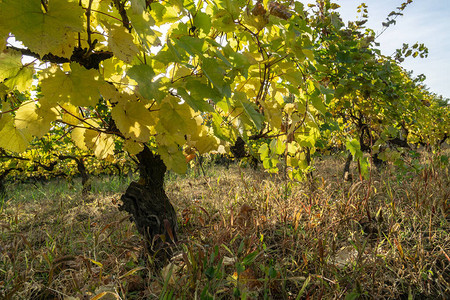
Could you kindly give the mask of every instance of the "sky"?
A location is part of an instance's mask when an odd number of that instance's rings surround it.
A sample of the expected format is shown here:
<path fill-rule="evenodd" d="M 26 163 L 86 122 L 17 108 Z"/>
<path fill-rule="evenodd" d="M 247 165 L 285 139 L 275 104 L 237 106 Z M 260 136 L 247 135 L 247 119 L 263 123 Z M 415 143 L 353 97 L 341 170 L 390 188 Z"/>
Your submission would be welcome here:
<path fill-rule="evenodd" d="M 404 15 L 397 17 L 395 25 L 391 25 L 376 41 L 380 43 L 379 48 L 384 55 L 390 55 L 394 53 L 396 49 L 402 48 L 403 43 L 407 43 L 411 46 L 417 42 L 425 44 L 429 51 L 428 58 L 414 58 L 410 56 L 401 64 L 406 70 L 412 70 L 414 77 L 423 73 L 426 77 L 425 83 L 431 92 L 432 92 L 450 99 L 450 0 L 414 0 L 403 12 Z M 332 0 L 341 6 L 339 12 L 345 23 L 350 20 L 356 20 L 358 15 L 357 10 L 357 6 L 364 2 L 368 7 L 369 20 L 365 27 L 373 29 L 377 34 L 383 30 L 381 22 L 385 22 L 389 13 L 401 5 L 405 0 Z M 306 3 L 313 3 L 313 0 L 307 0 Z"/>

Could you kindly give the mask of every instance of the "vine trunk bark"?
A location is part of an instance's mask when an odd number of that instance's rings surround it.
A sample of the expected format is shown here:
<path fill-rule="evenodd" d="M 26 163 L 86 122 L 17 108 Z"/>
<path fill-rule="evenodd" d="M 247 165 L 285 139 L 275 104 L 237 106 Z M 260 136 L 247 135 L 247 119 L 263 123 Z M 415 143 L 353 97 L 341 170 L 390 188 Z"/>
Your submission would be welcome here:
<path fill-rule="evenodd" d="M 151 150 L 145 145 L 144 150 L 137 155 L 140 177 L 139 182 L 132 182 L 127 189 L 125 194 L 121 198 L 123 203 L 119 210 L 124 210 L 131 214 L 134 221 L 140 234 L 144 235 L 146 249 L 154 258 L 155 264 L 161 266 L 172 256 L 172 247 L 177 241 L 176 231 L 177 229 L 177 222 L 176 213 L 165 192 L 164 187 L 164 178 L 166 171 L 166 167 L 160 156 L 153 154 Z"/>
<path fill-rule="evenodd" d="M 344 168 L 343 175 L 343 179 L 346 181 L 351 181 L 352 179 L 352 174 L 350 172 L 350 167 L 353 157 L 351 153 L 349 153 L 347 157 L 346 162 Z"/>

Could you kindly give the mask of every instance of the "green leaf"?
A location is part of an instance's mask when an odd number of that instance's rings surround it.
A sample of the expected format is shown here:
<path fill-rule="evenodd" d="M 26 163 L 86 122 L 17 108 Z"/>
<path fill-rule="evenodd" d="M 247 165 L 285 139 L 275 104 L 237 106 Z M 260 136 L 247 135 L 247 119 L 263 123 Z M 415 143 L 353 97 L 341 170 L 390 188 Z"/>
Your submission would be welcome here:
<path fill-rule="evenodd" d="M 194 26 L 199 29 L 201 30 L 201 32 L 207 35 L 210 32 L 211 28 L 211 18 L 208 14 L 198 11 L 194 18 Z"/>
<path fill-rule="evenodd" d="M 143 85 L 148 83 L 151 82 L 152 78 L 154 77 L 155 73 L 152 68 L 148 65 L 142 64 L 144 65 L 136 65 L 131 68 L 127 71 L 127 75 L 131 78 L 135 80 L 139 84 L 143 84 Z"/>
<path fill-rule="evenodd" d="M 204 99 L 210 99 L 214 101 L 216 103 L 220 101 L 223 97 L 217 90 L 212 88 L 208 85 L 207 84 L 202 82 L 201 79 L 198 79 L 190 77 L 187 81 L 185 88 L 189 91 L 191 96 L 194 97 Z"/>
<path fill-rule="evenodd" d="M 144 12 L 146 8 L 146 0 L 131 0 L 131 12 L 128 13 L 131 14 L 136 14 L 136 15 L 144 13 Z M 153 25 L 155 24 L 150 24 Z"/>
<path fill-rule="evenodd" d="M 204 39 L 197 38 L 189 36 L 183 36 L 176 39 L 174 39 L 175 44 L 179 47 L 183 49 L 192 56 L 198 55 L 199 56 L 203 56 L 203 52 L 205 51 L 205 43 Z"/>
<path fill-rule="evenodd" d="M 248 266 L 252 264 L 255 260 L 258 254 L 257 250 L 248 254 L 243 258 L 242 263 L 244 266 Z"/>
<path fill-rule="evenodd" d="M 323 102 L 321 97 L 315 93 L 311 95 L 310 99 L 312 104 L 320 113 L 325 114 L 327 111 L 327 109 Z"/>
<path fill-rule="evenodd" d="M 268 273 L 269 277 L 273 279 L 277 277 L 278 273 L 274 267 L 272 265 L 269 269 Z"/>
<path fill-rule="evenodd" d="M 354 300 L 358 299 L 361 295 L 359 292 L 353 291 L 350 293 L 349 293 L 345 296 L 345 300 Z"/>
<path fill-rule="evenodd" d="M 232 130 L 228 127 L 222 126 L 223 119 L 220 115 L 216 113 L 212 113 L 212 125 L 215 136 L 222 140 L 230 142 L 232 142 L 232 135 L 233 137 Z"/>
<path fill-rule="evenodd" d="M 221 66 L 221 64 L 218 60 L 211 58 L 205 58 L 205 56 L 202 60 L 202 70 L 206 76 L 215 88 L 221 93 L 227 95 L 225 96 L 230 96 L 228 95 L 231 94 L 226 92 L 226 84 L 225 80 L 226 72 Z"/>
<path fill-rule="evenodd" d="M 184 88 L 180 87 L 178 89 L 177 87 L 177 92 L 182 98 L 190 107 L 196 111 L 202 112 L 206 112 L 206 111 L 210 112 L 214 111 L 213 107 L 207 102 L 205 101 L 200 97 L 191 96 Z"/>
<path fill-rule="evenodd" d="M 142 64 L 144 65 L 136 65 L 128 70 L 127 75 L 138 83 L 138 92 L 145 98 L 150 100 L 153 99 L 157 100 L 159 102 L 166 95 L 158 89 L 161 87 L 158 83 L 158 81 L 154 82 L 152 80 L 155 75 L 155 73 L 152 68 L 148 65 Z"/>
<path fill-rule="evenodd" d="M 346 146 L 347 150 L 349 150 L 354 158 L 362 158 L 362 153 L 359 141 L 357 139 L 353 139 L 349 141 L 347 141 Z"/>
<path fill-rule="evenodd" d="M 264 116 L 257 111 L 254 104 L 249 102 L 245 93 L 243 92 L 235 92 L 233 98 L 239 102 L 242 106 L 243 107 L 246 114 L 250 119 L 259 131 L 260 130 L 261 130 L 264 119 Z"/>

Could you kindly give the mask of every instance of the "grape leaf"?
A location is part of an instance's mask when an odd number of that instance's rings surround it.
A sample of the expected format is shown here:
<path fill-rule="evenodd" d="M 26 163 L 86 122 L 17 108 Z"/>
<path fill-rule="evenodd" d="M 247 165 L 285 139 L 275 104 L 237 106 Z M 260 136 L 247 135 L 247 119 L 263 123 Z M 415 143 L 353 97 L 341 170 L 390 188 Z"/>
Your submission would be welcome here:
<path fill-rule="evenodd" d="M 201 135 L 195 142 L 195 147 L 200 154 L 204 154 L 214 150 L 217 150 L 218 146 L 219 146 L 218 139 L 211 135 L 207 134 L 203 135 Z"/>
<path fill-rule="evenodd" d="M 9 78 L 3 83 L 7 86 L 12 90 L 15 89 L 19 91 L 20 92 L 25 92 L 30 90 L 31 89 L 34 71 L 34 68 L 31 66 L 23 66 L 18 72 L 15 76 Z"/>
<path fill-rule="evenodd" d="M 131 12 L 134 14 L 140 14 L 144 12 L 146 8 L 146 0 L 131 0 Z M 150 24 L 153 25 L 155 24 Z"/>
<path fill-rule="evenodd" d="M 353 139 L 346 142 L 346 149 L 350 151 L 352 155 L 355 159 L 364 157 L 363 156 L 363 153 L 362 153 L 359 141 L 357 139 Z"/>
<path fill-rule="evenodd" d="M 114 140 L 114 136 L 110 134 L 99 133 L 97 137 L 95 139 L 94 154 L 97 158 L 101 159 L 105 159 L 109 156 L 113 156 L 114 154 L 114 146 L 115 148 Z"/>
<path fill-rule="evenodd" d="M 50 130 L 52 121 L 55 121 L 57 116 L 55 111 L 51 109 L 41 106 L 37 106 L 33 100 L 20 106 L 18 110 L 16 111 L 15 122 L 14 124 L 17 130 L 26 131 L 31 135 L 39 138 L 43 136 Z"/>
<path fill-rule="evenodd" d="M 15 127 L 14 120 L 13 116 L 9 114 L 5 115 L 2 115 L 2 118 L 0 120 L 0 147 L 13 152 L 21 152 L 25 151 L 29 144 L 32 139 L 32 137 L 28 130 L 22 130 Z"/>
<path fill-rule="evenodd" d="M 161 157 L 168 169 L 172 170 L 177 173 L 182 174 L 186 172 L 187 168 L 186 159 L 182 152 L 178 147 L 174 146 L 159 146 L 158 149 L 158 153 Z"/>
<path fill-rule="evenodd" d="M 265 160 L 268 156 L 269 158 L 269 151 L 270 153 L 268 145 L 265 143 L 263 144 L 259 147 L 258 152 L 260 155 L 261 160 Z"/>
<path fill-rule="evenodd" d="M 325 114 L 327 111 L 327 109 L 323 102 L 322 98 L 321 100 L 321 95 L 317 93 L 313 93 L 310 98 L 313 106 L 320 112 L 323 114 Z"/>
<path fill-rule="evenodd" d="M 156 21 L 156 25 L 159 26 L 166 23 L 170 22 L 174 22 L 179 20 L 178 14 L 173 6 L 165 6 L 161 4 L 158 2 L 152 2 L 151 5 L 151 12 L 153 16 Z"/>
<path fill-rule="evenodd" d="M 211 18 L 208 14 L 198 11 L 194 18 L 194 26 L 199 29 L 200 29 L 202 33 L 206 35 L 209 34 L 209 33 L 211 29 Z"/>
<path fill-rule="evenodd" d="M 58 68 L 54 73 L 49 75 L 49 77 L 42 80 L 41 83 L 42 94 L 47 98 L 49 102 L 62 104 L 67 102 L 77 106 L 86 106 L 95 105 L 99 99 L 99 89 L 104 82 L 97 79 L 98 73 L 95 69 L 87 70 L 76 63 L 70 63 L 71 72 L 66 74 Z"/>
<path fill-rule="evenodd" d="M 81 17 L 85 14 L 83 10 L 78 4 L 78 1 L 56 0 L 47 1 L 46 12 L 40 1 L 27 1 L 3 0 L 0 4 L 0 20 L 2 20 L 0 27 L 0 31 L 9 30 L 17 39 L 21 41 L 31 50 L 39 54 L 41 57 L 46 54 L 60 51 L 64 46 L 73 32 L 83 32 L 83 21 Z M 66 53 L 65 57 L 70 57 L 71 53 Z"/>
<path fill-rule="evenodd" d="M 209 111 L 209 112 L 213 111 L 213 107 L 207 102 L 202 99 L 203 98 L 196 97 L 188 93 L 184 88 L 180 87 L 178 89 L 177 87 L 177 92 L 190 107 L 196 111 L 204 112 Z"/>
<path fill-rule="evenodd" d="M 204 154 L 217 149 L 219 145 L 220 140 L 213 135 L 213 131 L 208 130 L 208 127 L 204 126 L 205 125 L 200 125 L 198 132 L 198 134 L 194 133 L 188 135 L 188 146 L 195 147 L 200 154 Z M 201 124 L 200 119 L 198 123 Z"/>
<path fill-rule="evenodd" d="M 95 140 L 98 135 L 98 132 L 92 129 L 89 129 L 89 127 L 96 128 L 98 128 L 98 124 L 94 121 L 91 119 L 86 119 L 82 125 L 86 127 L 77 127 L 72 130 L 71 135 L 72 139 L 77 147 L 81 149 L 86 151 L 86 150 L 94 148 L 95 144 Z"/>
<path fill-rule="evenodd" d="M 193 117 L 192 112 L 190 108 L 186 103 L 180 104 L 179 99 L 173 96 L 167 96 L 162 102 L 160 107 L 159 114 L 160 121 L 158 125 L 161 130 L 173 134 L 180 132 L 180 133 L 187 134 L 197 131 L 197 124 Z"/>
<path fill-rule="evenodd" d="M 87 151 L 88 149 L 85 140 L 85 136 L 86 129 L 84 128 L 77 127 L 72 130 L 71 135 L 73 141 L 78 148 L 82 150 Z"/>
<path fill-rule="evenodd" d="M 124 149 L 131 155 L 135 155 L 141 152 L 144 148 L 142 144 L 133 140 L 129 139 L 127 139 L 124 144 Z"/>
<path fill-rule="evenodd" d="M 115 56 L 127 63 L 131 63 L 134 57 L 138 54 L 139 50 L 133 41 L 133 36 L 122 26 L 111 25 L 108 31 L 108 45 L 111 50 Z"/>
<path fill-rule="evenodd" d="M 34 73 L 34 70 L 32 66 L 26 66 L 22 65 L 21 59 L 22 57 L 20 53 L 12 50 L 10 50 L 0 53 L 0 82 L 4 81 L 4 85 L 8 87 L 11 90 L 16 89 L 21 92 L 24 92 L 30 89 L 32 82 L 32 77 Z"/>
<path fill-rule="evenodd" d="M 117 127 L 124 136 L 139 142 L 148 142 L 151 132 L 151 128 L 155 123 L 156 114 L 149 112 L 143 103 L 131 100 L 120 103 L 114 107 L 111 112 L 111 115 L 115 122 Z"/>
<path fill-rule="evenodd" d="M 157 46 L 161 45 L 161 41 L 160 41 L 156 32 L 152 30 L 151 26 L 155 25 L 155 21 L 151 15 L 145 11 L 145 1 L 142 3 L 138 3 L 134 6 L 132 2 L 131 10 L 127 10 L 131 23 L 139 38 L 143 45 L 149 50 L 153 46 Z"/>
<path fill-rule="evenodd" d="M 8 50 L 9 51 L 1 52 L 0 55 L 0 82 L 1 82 L 8 78 L 15 76 L 19 71 L 22 68 L 21 55 L 20 53 L 16 51 L 12 51 Z"/>
<path fill-rule="evenodd" d="M 223 97 L 218 91 L 206 84 L 206 79 L 205 81 L 204 79 L 205 83 L 198 79 L 190 77 L 189 77 L 185 80 L 187 81 L 186 86 L 186 90 L 189 90 L 190 95 L 194 98 L 205 99 L 210 99 L 216 102 L 220 101 Z"/>
<path fill-rule="evenodd" d="M 1 28 L 1 25 L 0 27 L 0 51 L 3 51 L 6 47 L 6 45 L 7 39 L 9 35 L 7 30 L 5 29 L 7 28 Z"/>
<path fill-rule="evenodd" d="M 128 70 L 127 75 L 138 83 L 138 91 L 144 98 L 149 99 L 154 99 L 159 100 L 161 97 L 161 93 L 158 88 L 158 82 L 152 82 L 152 78 L 156 75 L 152 68 L 148 65 L 136 65 Z"/>
<path fill-rule="evenodd" d="M 82 117 L 77 106 L 75 106 L 69 103 L 65 103 L 60 105 L 61 106 L 62 114 L 62 119 L 66 124 L 75 125 L 79 124 Z"/>
<path fill-rule="evenodd" d="M 224 80 L 224 78 L 226 74 L 225 70 L 221 67 L 221 65 L 218 60 L 211 58 L 203 58 L 202 61 L 202 69 L 206 76 L 210 81 L 212 84 L 219 92 L 224 93 L 226 92 L 226 84 Z"/>
<path fill-rule="evenodd" d="M 248 101 L 247 98 L 246 94 L 243 92 L 235 92 L 234 96 L 233 98 L 237 100 L 242 106 L 244 109 L 245 113 L 250 119 L 254 124 L 258 130 L 261 130 L 263 121 L 264 121 L 264 116 L 258 112 L 257 111 L 253 104 Z"/>

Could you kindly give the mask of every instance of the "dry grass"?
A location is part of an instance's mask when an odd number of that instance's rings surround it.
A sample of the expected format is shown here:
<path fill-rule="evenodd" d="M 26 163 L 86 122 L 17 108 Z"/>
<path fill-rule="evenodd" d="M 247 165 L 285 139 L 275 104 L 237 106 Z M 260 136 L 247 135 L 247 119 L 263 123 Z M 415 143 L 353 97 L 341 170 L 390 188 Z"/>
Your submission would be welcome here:
<path fill-rule="evenodd" d="M 277 176 L 233 166 L 228 170 L 220 167 L 208 168 L 208 176 L 171 176 L 167 186 L 168 193 L 178 211 L 180 226 L 179 241 L 173 261 L 160 272 L 146 264 L 141 239 L 127 215 L 117 210 L 119 193 L 105 191 L 85 200 L 74 191 L 49 192 L 57 186 L 43 186 L 37 200 L 10 199 L 0 212 L 1 224 L 0 297 L 15 299 L 91 299 L 97 295 L 107 299 L 230 299 L 287 299 L 396 298 L 413 299 L 430 298 L 443 299 L 450 294 L 450 225 L 449 208 L 450 190 L 449 167 L 433 162 L 417 174 L 389 166 L 379 173 L 373 171 L 369 180 L 349 182 L 341 181 L 342 158 L 330 157 L 317 162 L 314 179 L 302 184 L 292 184 Z"/>

